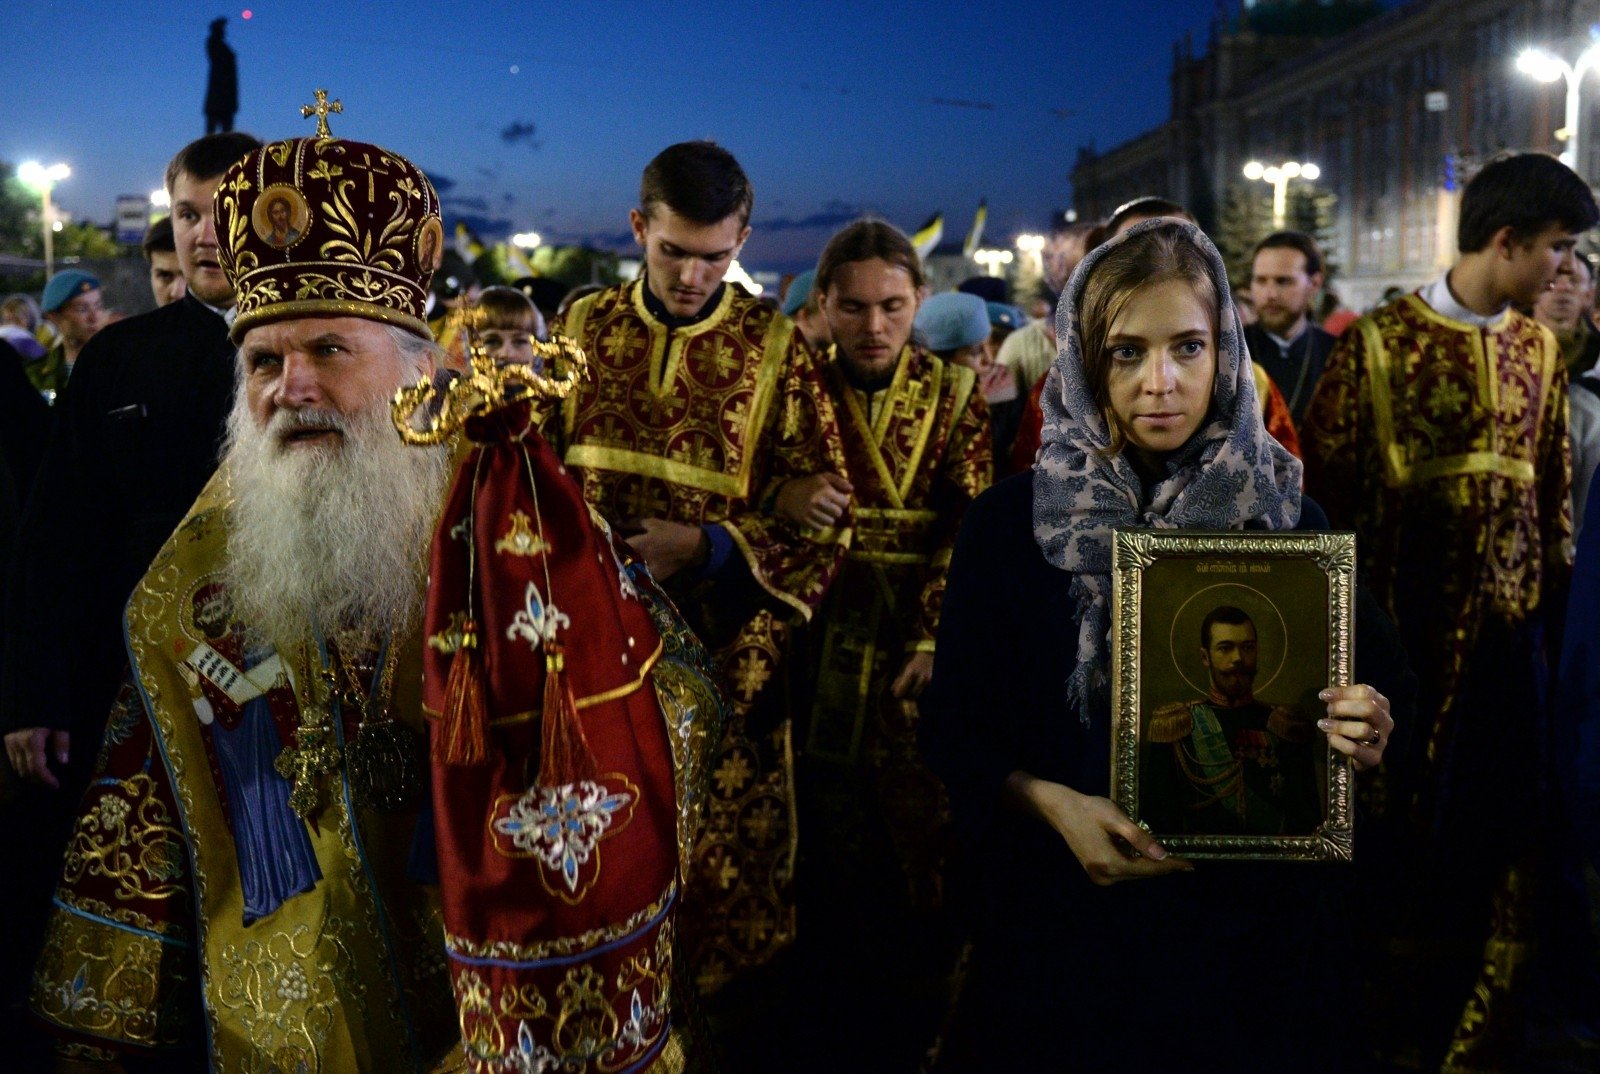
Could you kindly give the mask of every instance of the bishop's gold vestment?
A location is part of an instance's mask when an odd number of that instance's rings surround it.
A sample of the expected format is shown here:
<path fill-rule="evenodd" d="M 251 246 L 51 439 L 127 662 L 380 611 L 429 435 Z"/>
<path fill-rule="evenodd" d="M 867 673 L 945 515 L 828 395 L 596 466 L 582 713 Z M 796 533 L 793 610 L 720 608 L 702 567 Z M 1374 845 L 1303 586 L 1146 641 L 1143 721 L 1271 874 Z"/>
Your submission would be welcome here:
<path fill-rule="evenodd" d="M 128 604 L 126 630 L 136 690 L 126 689 L 106 728 L 102 755 L 73 834 L 31 995 L 32 1010 L 70 1040 L 105 1051 L 160 1052 L 204 1042 L 212 1070 L 222 1072 L 426 1071 L 457 1036 L 437 907 L 404 875 L 418 811 L 413 807 L 385 811 L 362 804 L 353 788 L 349 765 L 362 717 L 335 703 L 327 713 L 341 760 L 319 780 L 320 805 L 303 820 L 288 808 L 290 782 L 273 767 L 284 748 L 293 744 L 326 650 L 315 642 L 294 652 L 249 652 L 243 628 L 232 617 L 220 574 L 227 543 L 226 471 L 214 478 L 154 562 Z M 415 731 L 421 728 L 415 660 L 403 654 L 412 671 L 396 673 L 395 716 Z"/>

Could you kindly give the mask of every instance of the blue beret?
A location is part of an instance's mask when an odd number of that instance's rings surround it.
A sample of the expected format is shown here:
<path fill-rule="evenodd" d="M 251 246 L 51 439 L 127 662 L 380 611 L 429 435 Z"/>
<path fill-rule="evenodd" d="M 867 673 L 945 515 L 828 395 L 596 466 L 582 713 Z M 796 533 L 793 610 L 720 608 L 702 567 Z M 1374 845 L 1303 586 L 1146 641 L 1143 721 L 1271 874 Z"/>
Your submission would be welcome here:
<path fill-rule="evenodd" d="M 921 306 L 915 318 L 915 326 L 923 335 L 930 350 L 944 352 L 981 343 L 989 338 L 990 325 L 986 301 L 976 295 L 962 292 L 942 292 L 929 297 Z"/>
<path fill-rule="evenodd" d="M 58 273 L 51 277 L 44 289 L 40 305 L 43 312 L 54 312 L 79 295 L 100 289 L 101 285 L 97 278 L 81 271 L 68 269 Z"/>
<path fill-rule="evenodd" d="M 803 307 L 811 296 L 815 278 L 815 269 L 799 273 L 791 282 L 782 302 L 782 313 L 791 317 Z"/>
<path fill-rule="evenodd" d="M 987 303 L 987 307 L 990 325 L 996 327 L 1004 327 L 1014 330 L 1022 327 L 1027 324 L 1029 319 L 1024 311 L 1016 306 L 992 301 Z"/>

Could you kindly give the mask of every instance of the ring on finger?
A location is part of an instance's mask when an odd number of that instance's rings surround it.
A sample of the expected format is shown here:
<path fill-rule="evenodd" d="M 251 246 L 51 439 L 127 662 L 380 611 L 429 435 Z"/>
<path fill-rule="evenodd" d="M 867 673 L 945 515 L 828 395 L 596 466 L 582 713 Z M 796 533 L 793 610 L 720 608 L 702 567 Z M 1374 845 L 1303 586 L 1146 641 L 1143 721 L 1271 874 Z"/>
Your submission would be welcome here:
<path fill-rule="evenodd" d="M 1375 728 L 1362 742 L 1369 747 L 1377 747 L 1381 742 L 1381 735 Z"/>

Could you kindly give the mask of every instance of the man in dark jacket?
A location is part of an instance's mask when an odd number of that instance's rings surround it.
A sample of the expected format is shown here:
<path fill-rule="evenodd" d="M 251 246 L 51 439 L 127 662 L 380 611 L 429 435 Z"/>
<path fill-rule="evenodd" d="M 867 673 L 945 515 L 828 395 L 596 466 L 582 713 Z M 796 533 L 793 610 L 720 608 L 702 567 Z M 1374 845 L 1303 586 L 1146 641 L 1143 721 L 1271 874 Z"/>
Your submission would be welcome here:
<path fill-rule="evenodd" d="M 1309 235 L 1284 230 L 1268 236 L 1259 243 L 1253 255 L 1250 293 L 1260 319 L 1245 329 L 1244 335 L 1252 360 L 1261 366 L 1283 393 L 1297 431 L 1336 338 L 1311 321 L 1308 314 L 1324 281 L 1324 263 L 1319 247 Z"/>
<path fill-rule="evenodd" d="M 109 326 L 90 340 L 55 408 L 56 425 L 25 508 L 11 558 L 0 708 L 7 758 L 24 783 L 0 829 L 0 857 L 14 869 L 0 902 L 18 937 L 37 937 L 71 820 L 84 790 L 125 662 L 120 613 L 134 586 L 214 470 L 234 383 L 233 352 L 227 336 L 234 295 L 219 263 L 210 203 L 222 172 L 260 142 L 247 134 L 206 135 L 176 155 L 167 172 L 177 250 L 189 291 L 183 300 Z M 35 952 L 27 942 L 11 945 L 0 968 L 0 986 L 8 991 L 24 983 Z"/>

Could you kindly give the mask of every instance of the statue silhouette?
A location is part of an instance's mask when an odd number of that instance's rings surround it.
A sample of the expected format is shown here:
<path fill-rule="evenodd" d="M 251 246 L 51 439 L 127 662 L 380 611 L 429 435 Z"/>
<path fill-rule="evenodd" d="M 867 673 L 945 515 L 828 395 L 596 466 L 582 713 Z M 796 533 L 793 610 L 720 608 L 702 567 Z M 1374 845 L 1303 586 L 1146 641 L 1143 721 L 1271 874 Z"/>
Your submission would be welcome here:
<path fill-rule="evenodd" d="M 232 131 L 234 116 L 238 108 L 238 88 L 236 55 L 224 40 L 225 18 L 217 18 L 210 23 L 210 33 L 206 41 L 209 70 L 204 109 L 206 120 L 206 134 Z"/>

